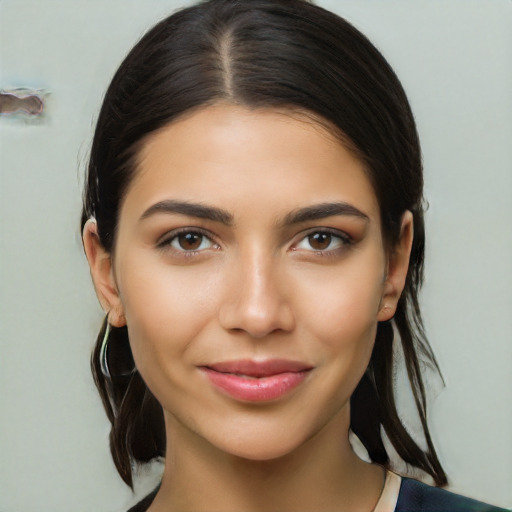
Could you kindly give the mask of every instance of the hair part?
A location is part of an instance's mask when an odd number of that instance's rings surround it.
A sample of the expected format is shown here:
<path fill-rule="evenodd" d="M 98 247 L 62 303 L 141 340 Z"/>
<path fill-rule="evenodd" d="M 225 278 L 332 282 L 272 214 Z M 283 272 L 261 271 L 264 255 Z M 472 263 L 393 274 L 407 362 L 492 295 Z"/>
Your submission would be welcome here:
<path fill-rule="evenodd" d="M 435 451 L 427 425 L 426 396 L 420 365 L 422 361 L 439 373 L 438 366 L 425 334 L 418 301 L 423 275 L 424 255 L 423 184 L 420 146 L 413 116 L 404 91 L 392 68 L 365 36 L 339 16 L 303 0 L 209 0 L 177 12 L 160 22 L 141 39 L 124 60 L 107 90 L 98 119 L 92 146 L 85 187 L 81 226 L 92 216 L 97 219 L 99 240 L 107 251 L 113 253 L 119 213 L 123 198 L 134 177 L 141 145 L 151 134 L 194 110 L 221 102 L 232 103 L 254 109 L 285 109 L 305 115 L 327 129 L 363 162 L 379 202 L 384 239 L 391 246 L 399 240 L 401 217 L 407 209 L 413 213 L 414 237 L 406 283 L 393 320 L 379 324 L 373 353 L 367 370 L 351 399 L 351 427 L 366 447 L 372 460 L 385 466 L 390 464 L 381 436 L 381 425 L 403 461 L 426 471 L 439 486 L 448 482 Z M 142 463 L 165 455 L 165 434 L 162 409 L 139 375 L 104 377 L 99 366 L 99 348 L 107 324 L 103 324 L 92 358 L 92 371 L 112 428 L 110 438 L 113 459 L 123 480 L 132 486 L 132 463 Z M 421 449 L 404 427 L 396 408 L 393 389 L 394 327 L 398 331 L 408 375 L 428 449 Z M 130 352 L 128 329 L 112 329 L 109 341 L 109 366 Z"/>

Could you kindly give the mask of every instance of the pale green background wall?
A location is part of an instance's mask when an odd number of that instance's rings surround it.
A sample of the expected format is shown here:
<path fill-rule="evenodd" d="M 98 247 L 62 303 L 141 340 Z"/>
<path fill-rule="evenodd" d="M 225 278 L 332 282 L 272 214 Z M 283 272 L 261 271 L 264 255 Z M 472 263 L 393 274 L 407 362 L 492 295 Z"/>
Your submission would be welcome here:
<path fill-rule="evenodd" d="M 0 88 L 25 86 L 49 90 L 46 118 L 37 123 L 16 119 L 0 120 L 0 512 L 111 512 L 125 509 L 135 499 L 116 475 L 107 447 L 108 425 L 90 376 L 88 358 L 102 313 L 95 300 L 77 230 L 80 205 L 81 176 L 102 94 L 116 66 L 137 38 L 155 21 L 184 3 L 180 0 L 61 0 L 0 0 Z M 429 203 L 427 280 L 423 301 L 428 332 L 446 378 L 447 388 L 439 394 L 431 409 L 433 434 L 454 490 L 502 505 L 512 505 L 512 230 L 512 2 L 508 0 L 318 0 L 319 4 L 343 14 L 372 39 L 394 66 L 409 95 L 423 142 L 427 192 Z"/>

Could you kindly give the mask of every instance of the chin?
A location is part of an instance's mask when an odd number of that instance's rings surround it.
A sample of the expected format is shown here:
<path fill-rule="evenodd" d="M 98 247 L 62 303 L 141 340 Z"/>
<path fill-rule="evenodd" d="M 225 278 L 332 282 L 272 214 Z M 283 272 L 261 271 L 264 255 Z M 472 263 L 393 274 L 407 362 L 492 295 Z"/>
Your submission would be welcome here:
<path fill-rule="evenodd" d="M 249 461 L 260 462 L 276 460 L 290 455 L 305 446 L 323 432 L 330 429 L 330 422 L 300 422 L 296 417 L 282 418 L 272 418 L 267 417 L 265 422 L 262 418 L 258 420 L 246 418 L 236 425 L 234 423 L 218 425 L 216 429 L 209 432 L 203 432 L 203 438 L 219 450 L 231 456 Z M 338 433 L 339 428 L 335 428 Z M 222 432 L 222 436 L 217 434 Z"/>
<path fill-rule="evenodd" d="M 218 446 L 218 448 L 233 457 L 247 461 L 258 462 L 265 462 L 280 459 L 294 452 L 303 442 L 289 443 L 290 439 L 286 444 L 281 438 L 277 439 L 275 438 L 271 440 L 267 439 L 263 441 L 261 439 L 244 441 L 228 445 Z"/>

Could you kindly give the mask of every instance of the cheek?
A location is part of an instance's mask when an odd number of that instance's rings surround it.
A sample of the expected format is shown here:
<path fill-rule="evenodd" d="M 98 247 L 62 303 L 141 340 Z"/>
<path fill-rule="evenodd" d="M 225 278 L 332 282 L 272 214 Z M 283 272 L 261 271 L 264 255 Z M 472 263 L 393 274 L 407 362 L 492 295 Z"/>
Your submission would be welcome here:
<path fill-rule="evenodd" d="M 119 279 L 119 289 L 124 308 L 132 351 L 138 367 L 144 373 L 144 367 L 152 368 L 160 361 L 171 361 L 186 358 L 187 350 L 190 343 L 214 316 L 216 291 L 219 285 L 219 277 L 217 272 L 203 272 L 200 268 L 176 269 L 169 265 L 153 265 L 141 258 L 135 258 L 138 263 L 131 262 L 127 257 L 124 267 L 131 270 L 123 273 L 121 268 Z"/>
<path fill-rule="evenodd" d="M 315 280 L 308 281 L 301 294 L 304 298 L 313 297 L 313 300 L 303 301 L 303 316 L 310 320 L 310 328 L 316 331 L 319 338 L 334 351 L 341 346 L 357 345 L 368 341 L 373 343 L 377 322 L 377 317 L 382 295 L 382 273 L 379 265 L 362 266 L 362 271 L 334 271 L 321 281 Z"/>
<path fill-rule="evenodd" d="M 325 307 L 324 321 L 319 327 L 321 331 L 319 335 L 323 341 L 325 351 L 324 356 L 324 362 L 332 365 L 334 379 L 339 378 L 343 375 L 349 388 L 354 388 L 367 366 L 373 349 L 377 326 L 376 311 L 376 301 L 373 295 L 363 293 L 357 294 L 341 293 L 337 304 L 331 303 L 329 307 Z"/>
<path fill-rule="evenodd" d="M 372 265 L 368 265 L 361 261 L 349 269 L 340 267 L 339 271 L 333 270 L 329 278 L 310 280 L 309 290 L 303 289 L 302 297 L 313 296 L 303 308 L 304 327 L 312 338 L 317 340 L 317 361 L 325 370 L 324 386 L 332 390 L 332 399 L 337 403 L 345 403 L 352 393 L 367 367 L 373 350 L 378 322 L 377 318 L 382 291 L 383 268 L 380 264 L 381 259 L 374 259 Z M 318 283 L 323 283 L 321 293 Z"/>

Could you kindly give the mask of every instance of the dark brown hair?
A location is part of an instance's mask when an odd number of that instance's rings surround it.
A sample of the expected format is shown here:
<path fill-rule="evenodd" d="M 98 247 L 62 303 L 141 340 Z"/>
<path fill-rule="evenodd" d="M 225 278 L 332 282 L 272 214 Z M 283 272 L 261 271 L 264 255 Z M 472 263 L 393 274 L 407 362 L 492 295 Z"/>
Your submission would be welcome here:
<path fill-rule="evenodd" d="M 354 148 L 365 165 L 379 202 L 384 238 L 390 246 L 398 239 L 402 214 L 409 209 L 414 215 L 414 239 L 406 284 L 393 320 L 379 324 L 374 348 L 368 368 L 351 399 L 351 427 L 366 447 L 372 460 L 385 466 L 389 465 L 389 458 L 382 440 L 381 426 L 404 461 L 429 473 L 438 485 L 446 484 L 447 480 L 432 443 L 426 419 L 426 395 L 420 366 L 423 362 L 438 372 L 438 367 L 425 335 L 418 300 L 418 293 L 422 283 L 424 256 L 423 185 L 421 155 L 415 123 L 403 88 L 389 64 L 365 36 L 339 16 L 303 0 L 210 0 L 178 12 L 159 23 L 142 38 L 123 61 L 107 90 L 99 116 L 93 141 L 84 194 L 82 228 L 89 217 L 96 217 L 101 245 L 113 252 L 120 204 L 133 176 L 138 149 L 147 136 L 192 109 L 220 102 L 228 102 L 252 108 L 289 108 L 311 115 L 333 127 L 344 143 Z M 92 359 L 93 374 L 112 427 L 110 438 L 112 455 L 120 475 L 127 484 L 132 485 L 132 463 L 145 462 L 165 455 L 165 434 L 162 410 L 139 374 L 116 370 L 131 358 L 128 328 L 113 329 L 109 337 L 108 362 L 113 378 L 106 378 L 99 368 L 100 347 L 107 322 L 100 331 Z M 393 387 L 393 342 L 396 337 L 401 344 L 407 371 L 426 442 L 426 450 L 422 449 L 404 427 L 396 408 Z"/>

